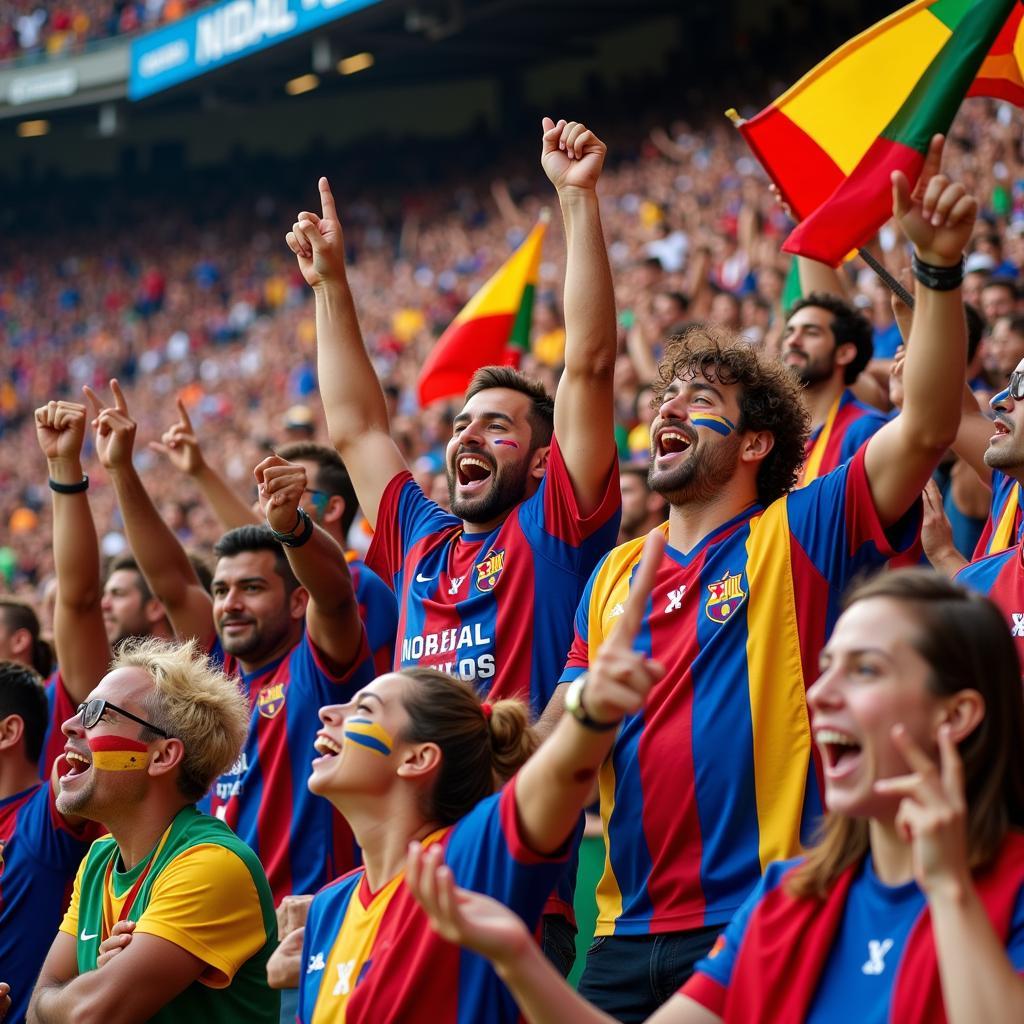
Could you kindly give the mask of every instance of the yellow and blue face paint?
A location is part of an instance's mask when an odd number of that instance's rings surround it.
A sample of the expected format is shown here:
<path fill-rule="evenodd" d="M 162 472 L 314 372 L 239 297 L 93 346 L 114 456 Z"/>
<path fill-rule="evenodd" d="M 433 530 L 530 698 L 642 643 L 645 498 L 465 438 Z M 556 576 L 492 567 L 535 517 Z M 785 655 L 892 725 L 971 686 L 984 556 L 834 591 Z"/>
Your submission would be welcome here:
<path fill-rule="evenodd" d="M 706 427 L 723 436 L 727 436 L 738 429 L 736 425 L 726 417 L 709 413 L 690 415 L 689 420 L 695 427 Z"/>
<path fill-rule="evenodd" d="M 146 743 L 116 736 L 104 736 L 102 737 L 88 738 L 87 743 L 93 756 L 92 767 L 107 771 L 122 771 L 141 770 L 147 768 L 150 758 L 150 753 Z"/>
<path fill-rule="evenodd" d="M 393 748 L 393 739 L 389 732 L 381 725 L 367 718 L 355 717 L 346 720 L 343 731 L 343 735 L 346 741 L 358 744 L 385 756 L 389 756 Z"/>

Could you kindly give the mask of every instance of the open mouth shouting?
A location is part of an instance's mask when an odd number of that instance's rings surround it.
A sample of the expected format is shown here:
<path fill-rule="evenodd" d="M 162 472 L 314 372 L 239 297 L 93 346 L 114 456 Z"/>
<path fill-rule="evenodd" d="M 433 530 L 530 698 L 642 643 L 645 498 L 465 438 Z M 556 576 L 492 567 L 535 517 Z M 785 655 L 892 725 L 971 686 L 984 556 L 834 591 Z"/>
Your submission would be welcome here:
<path fill-rule="evenodd" d="M 93 766 L 91 756 L 67 745 L 59 760 L 58 771 L 61 788 L 68 788 L 79 781 L 91 771 Z"/>
<path fill-rule="evenodd" d="M 999 416 L 994 421 L 994 427 L 995 431 L 989 440 L 989 444 L 994 444 L 1004 437 L 1012 435 L 1012 426 Z"/>
<path fill-rule="evenodd" d="M 862 747 L 852 736 L 839 730 L 831 728 L 821 728 L 815 732 L 815 741 L 821 753 L 826 778 L 833 780 L 841 779 L 856 771 L 862 760 Z"/>
<path fill-rule="evenodd" d="M 316 737 L 313 745 L 315 750 L 320 756 L 311 763 L 315 766 L 325 763 L 329 759 L 337 756 L 342 753 L 342 747 L 332 739 L 321 731 Z"/>
<path fill-rule="evenodd" d="M 654 444 L 655 465 L 659 468 L 670 466 L 680 459 L 693 445 L 695 438 L 679 426 L 672 425 L 664 427 L 657 433 Z"/>
<path fill-rule="evenodd" d="M 465 494 L 469 495 L 481 493 L 485 491 L 494 473 L 494 466 L 482 454 L 473 452 L 464 452 L 457 455 L 455 459 L 456 478 L 460 490 Z"/>

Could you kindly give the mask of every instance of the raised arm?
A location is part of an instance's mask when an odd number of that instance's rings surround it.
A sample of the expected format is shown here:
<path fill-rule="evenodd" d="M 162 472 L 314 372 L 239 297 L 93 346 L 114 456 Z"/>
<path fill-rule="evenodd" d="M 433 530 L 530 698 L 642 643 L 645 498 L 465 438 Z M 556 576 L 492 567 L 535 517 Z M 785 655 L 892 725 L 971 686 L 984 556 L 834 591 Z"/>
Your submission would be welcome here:
<path fill-rule="evenodd" d="M 333 196 L 326 178 L 319 179 L 322 215 L 302 211 L 286 238 L 305 280 L 314 289 L 316 316 L 318 379 L 331 442 L 338 450 L 351 477 L 363 513 L 373 527 L 383 493 L 391 479 L 407 467 L 398 446 L 391 437 L 385 397 L 362 338 L 345 266 L 344 239 Z"/>
<path fill-rule="evenodd" d="M 81 459 L 87 413 L 85 405 L 63 401 L 52 401 L 35 412 L 37 439 L 46 458 L 51 492 L 53 519 L 52 541 L 57 588 L 54 616 L 54 637 L 57 659 L 63 683 L 74 705 L 83 702 L 106 672 L 111 656 L 103 619 L 98 539 L 86 492 L 66 493 L 53 489 L 81 485 L 85 480 Z"/>
<path fill-rule="evenodd" d="M 543 119 L 542 166 L 558 193 L 566 235 L 567 255 L 564 296 L 565 338 L 565 366 L 555 397 L 555 433 L 583 516 L 596 510 L 606 489 L 609 472 L 616 458 L 614 434 L 613 384 L 617 337 L 613 287 L 596 191 L 607 147 L 583 124 Z"/>
<path fill-rule="evenodd" d="M 340 675 L 353 664 L 363 645 L 363 629 L 349 569 L 343 550 L 331 536 L 299 512 L 301 497 L 307 487 L 306 469 L 274 455 L 263 460 L 255 469 L 261 508 L 271 529 L 278 533 L 292 534 L 299 543 L 294 546 L 286 543 L 285 552 L 295 576 L 309 594 L 306 616 L 306 626 L 313 643 L 329 661 L 335 674 Z"/>
<path fill-rule="evenodd" d="M 204 645 L 211 643 L 214 635 L 211 599 L 202 585 L 180 542 L 160 516 L 136 471 L 132 461 L 136 424 L 130 417 L 122 390 L 116 380 L 111 380 L 114 406 L 106 406 L 91 388 L 84 389 L 93 409 L 97 454 L 110 475 L 121 512 L 128 543 L 153 594 L 162 602 L 176 634 L 181 637 L 195 637 Z"/>
<path fill-rule="evenodd" d="M 586 726 L 572 714 L 563 714 L 551 734 L 517 774 L 516 797 L 520 824 L 531 848 L 540 853 L 552 853 L 564 844 L 591 796 L 597 772 L 614 744 L 618 723 L 641 708 L 653 683 L 663 674 L 664 667 L 632 649 L 643 620 L 643 614 L 664 549 L 665 537 L 658 529 L 649 535 L 622 615 L 595 658 L 585 678 L 582 701 L 586 714 L 597 723 L 610 723 L 607 729 Z"/>
<path fill-rule="evenodd" d="M 260 519 L 228 483 L 206 460 L 184 403 L 178 397 L 177 404 L 179 419 L 162 436 L 160 442 L 150 442 L 149 449 L 166 457 L 174 468 L 191 477 L 213 511 L 225 531 L 247 525 L 260 524 Z"/>
<path fill-rule="evenodd" d="M 966 326 L 960 287 L 940 291 L 917 280 L 915 288 L 915 309 L 903 372 L 904 403 L 902 412 L 874 435 L 867 444 L 865 462 L 870 488 L 881 523 L 888 526 L 899 520 L 916 500 L 940 459 L 956 438 L 966 373 Z M 900 171 L 893 174 L 894 214 L 920 262 L 939 268 L 955 268 L 961 259 L 977 213 L 977 201 L 940 172 L 943 139 L 938 135 L 933 140 L 916 188 L 911 193 L 907 179 Z"/>

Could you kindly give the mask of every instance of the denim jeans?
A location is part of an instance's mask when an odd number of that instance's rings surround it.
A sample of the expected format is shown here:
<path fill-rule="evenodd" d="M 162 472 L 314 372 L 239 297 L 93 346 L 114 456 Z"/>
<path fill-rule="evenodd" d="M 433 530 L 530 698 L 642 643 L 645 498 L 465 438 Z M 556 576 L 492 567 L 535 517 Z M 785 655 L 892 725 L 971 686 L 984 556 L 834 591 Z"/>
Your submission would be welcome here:
<path fill-rule="evenodd" d="M 545 914 L 542 923 L 542 947 L 546 956 L 564 977 L 568 977 L 574 965 L 576 952 L 575 946 L 576 932 L 574 925 L 563 916 L 554 914 Z"/>
<path fill-rule="evenodd" d="M 653 935 L 596 937 L 588 952 L 586 965 L 578 990 L 587 1000 L 624 1024 L 644 1021 L 675 993 L 691 975 L 696 962 L 706 955 L 725 925 L 686 931 Z"/>

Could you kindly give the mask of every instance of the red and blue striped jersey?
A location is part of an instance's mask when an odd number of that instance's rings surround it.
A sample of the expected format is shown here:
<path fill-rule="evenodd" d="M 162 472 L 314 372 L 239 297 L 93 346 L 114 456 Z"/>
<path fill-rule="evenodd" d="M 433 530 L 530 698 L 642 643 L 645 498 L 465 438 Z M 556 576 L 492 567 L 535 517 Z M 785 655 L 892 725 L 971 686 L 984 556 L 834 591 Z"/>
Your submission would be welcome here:
<path fill-rule="evenodd" d="M 319 891 L 311 905 L 305 931 L 297 1019 L 300 1024 L 344 1021 L 350 1024 L 512 1024 L 521 1020 L 516 1004 L 486 959 L 442 939 L 433 930 L 399 874 L 375 893 L 369 890 L 363 869 L 358 869 Z M 529 849 L 518 824 L 513 779 L 500 793 L 484 800 L 456 825 L 435 831 L 424 843 L 440 842 L 457 885 L 492 896 L 519 914 L 532 930 L 539 924 L 544 901 L 565 868 L 565 850 L 550 856 L 540 856 Z"/>
<path fill-rule="evenodd" d="M 57 813 L 50 783 L 39 783 L 29 789 L 0 801 L 0 978 L 11 985 L 12 1006 L 7 1024 L 22 1024 L 35 980 L 59 927 L 77 868 L 97 831 L 91 823 L 84 822 L 81 829 L 72 830 Z"/>
<path fill-rule="evenodd" d="M 314 755 L 313 743 L 320 724 L 317 711 L 324 705 L 344 702 L 376 676 L 364 635 L 363 648 L 346 675 L 336 678 L 324 664 L 308 634 L 283 658 L 249 674 L 241 672 L 233 656 L 224 656 L 218 640 L 210 656 L 223 662 L 225 672 L 238 674 L 253 713 L 246 742 L 233 767 L 217 779 L 201 808 L 226 822 L 258 855 L 270 883 L 276 905 L 285 895 L 315 892 L 329 880 L 356 864 L 354 841 L 348 826 L 328 801 L 310 794 L 306 785 Z"/>
<path fill-rule="evenodd" d="M 917 536 L 920 505 L 889 531 L 883 530 L 870 495 L 862 448 L 847 465 L 764 507 L 753 505 L 709 534 L 689 553 L 666 548 L 636 647 L 668 668 L 653 688 L 642 711 L 626 719 L 598 778 L 607 853 L 598 891 L 597 935 L 661 933 L 709 926 L 728 921 L 771 861 L 793 855 L 808 837 L 822 809 L 820 781 L 811 743 L 805 688 L 817 675 L 819 654 L 837 618 L 842 591 L 857 574 L 878 567 Z M 576 617 L 576 636 L 562 680 L 581 675 L 622 612 L 643 545 L 642 537 L 610 551 L 588 583 Z"/>
<path fill-rule="evenodd" d="M 572 637 L 573 614 L 588 575 L 616 539 L 621 502 L 617 466 L 610 469 L 604 495 L 596 511 L 582 518 L 565 464 L 554 440 L 545 476 L 535 494 L 515 507 L 499 527 L 486 534 L 466 533 L 460 520 L 427 498 L 406 471 L 398 475 L 388 484 L 381 501 L 376 532 L 366 560 L 399 594 L 399 625 L 394 668 L 431 666 L 470 681 L 491 698 L 528 697 L 536 714 L 543 710 L 552 694 Z"/>
<path fill-rule="evenodd" d="M 346 557 L 359 609 L 359 614 L 365 628 L 370 651 L 373 658 L 376 673 L 380 675 L 391 671 L 398 623 L 398 612 L 395 594 L 388 585 L 353 552 L 347 552 Z"/>
<path fill-rule="evenodd" d="M 1022 513 L 1021 486 L 1016 480 L 997 470 L 992 470 L 991 481 L 992 494 L 989 514 L 973 554 L 974 559 L 1008 549 L 1022 539 L 1024 517 Z"/>
<path fill-rule="evenodd" d="M 798 485 L 803 486 L 849 461 L 860 447 L 887 422 L 887 417 L 879 410 L 858 400 L 852 391 L 847 388 L 841 394 L 831 408 L 824 424 L 812 432 L 805 445 L 805 459 Z"/>
<path fill-rule="evenodd" d="M 45 780 L 49 778 L 54 762 L 64 749 L 66 738 L 62 731 L 62 723 L 76 714 L 76 706 L 66 688 L 58 668 L 50 675 L 45 684 L 45 688 L 48 706 L 48 720 L 39 761 L 40 777 Z"/>
<path fill-rule="evenodd" d="M 1024 667 L 1024 554 L 1019 543 L 1014 546 L 971 562 L 956 574 L 956 582 L 988 597 L 1004 615 L 1016 645 L 1018 654 Z"/>
<path fill-rule="evenodd" d="M 944 1021 L 940 980 L 934 966 L 934 945 L 925 895 L 914 881 L 888 887 L 877 878 L 869 855 L 847 872 L 824 900 L 790 896 L 783 882 L 800 861 L 774 862 L 680 992 L 726 1021 L 779 1020 L 818 1024 L 855 1019 L 861 1024 L 903 1024 Z M 1024 900 L 1020 862 L 1012 863 L 1020 848 L 1019 835 L 978 882 L 983 904 L 1015 970 L 1024 973 Z"/>

